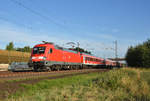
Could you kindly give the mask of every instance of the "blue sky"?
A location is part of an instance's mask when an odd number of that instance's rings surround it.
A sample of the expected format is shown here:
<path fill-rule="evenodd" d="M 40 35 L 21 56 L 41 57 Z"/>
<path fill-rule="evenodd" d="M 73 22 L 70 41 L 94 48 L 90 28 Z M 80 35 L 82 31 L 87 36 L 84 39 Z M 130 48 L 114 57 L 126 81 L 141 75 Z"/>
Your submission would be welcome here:
<path fill-rule="evenodd" d="M 36 44 L 40 43 L 42 40 L 51 41 L 55 43 L 63 46 L 68 47 L 65 43 L 70 42 L 80 42 L 80 46 L 91 51 L 96 55 L 102 57 L 114 57 L 114 50 L 110 49 L 114 47 L 114 41 L 117 40 L 118 42 L 118 53 L 119 57 L 124 57 L 129 46 L 138 44 L 150 38 L 150 12 L 149 14 L 150 8 L 150 0 L 1 0 L 0 7 L 0 49 L 5 49 L 5 46 L 11 41 L 15 42 L 15 47 L 22 47 L 28 45 L 32 47 Z M 23 7 L 15 3 L 15 1 L 19 2 L 31 10 L 30 11 Z M 36 14 L 31 11 L 32 10 L 39 14 Z"/>

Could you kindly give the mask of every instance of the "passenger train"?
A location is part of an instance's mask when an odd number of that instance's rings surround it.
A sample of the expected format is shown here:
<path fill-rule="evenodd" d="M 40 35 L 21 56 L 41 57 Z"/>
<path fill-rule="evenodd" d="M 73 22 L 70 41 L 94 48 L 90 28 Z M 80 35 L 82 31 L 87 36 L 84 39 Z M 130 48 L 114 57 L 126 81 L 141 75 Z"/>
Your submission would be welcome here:
<path fill-rule="evenodd" d="M 39 44 L 34 46 L 32 50 L 30 60 L 28 65 L 34 68 L 34 71 L 49 70 L 49 71 L 53 70 L 70 69 L 76 69 L 93 68 L 109 68 L 116 67 L 121 67 L 121 64 L 115 61 L 113 61 L 108 59 L 104 59 L 99 57 L 93 56 L 90 54 L 83 53 L 64 48 L 54 44 L 55 43 L 47 42 L 42 43 L 44 44 Z"/>

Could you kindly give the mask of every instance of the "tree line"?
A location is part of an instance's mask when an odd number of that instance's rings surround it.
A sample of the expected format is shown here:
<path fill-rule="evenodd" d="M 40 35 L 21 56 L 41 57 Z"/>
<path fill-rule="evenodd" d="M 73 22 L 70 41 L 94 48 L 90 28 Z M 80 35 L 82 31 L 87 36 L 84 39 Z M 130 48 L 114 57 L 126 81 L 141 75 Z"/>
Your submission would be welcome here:
<path fill-rule="evenodd" d="M 8 46 L 7 44 L 6 46 L 6 50 L 12 51 L 16 51 L 27 52 L 31 52 L 32 50 L 33 49 L 29 47 L 31 46 L 25 46 L 22 48 L 18 48 L 20 47 L 16 48 L 14 47 L 14 43 L 13 42 L 9 42 Z"/>
<path fill-rule="evenodd" d="M 139 44 L 133 47 L 132 45 L 128 50 L 126 54 L 126 58 L 125 56 L 126 60 L 126 61 L 128 65 L 128 66 L 135 67 L 150 67 L 150 39 L 148 39 L 148 40 L 144 42 L 141 44 Z"/>

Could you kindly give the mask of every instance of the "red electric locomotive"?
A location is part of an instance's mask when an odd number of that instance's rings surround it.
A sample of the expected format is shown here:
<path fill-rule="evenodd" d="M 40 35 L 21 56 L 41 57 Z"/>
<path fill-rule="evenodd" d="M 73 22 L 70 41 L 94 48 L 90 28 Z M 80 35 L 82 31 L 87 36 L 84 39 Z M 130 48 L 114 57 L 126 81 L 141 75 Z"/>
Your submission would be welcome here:
<path fill-rule="evenodd" d="M 31 57 L 29 64 L 29 65 L 33 67 L 35 71 L 44 70 L 44 69 L 47 70 L 51 70 L 56 69 L 58 70 L 63 68 L 67 69 L 76 68 L 81 68 L 82 65 L 81 60 L 81 56 L 79 52 L 74 51 L 63 48 L 58 46 L 59 45 L 53 45 L 55 44 L 51 43 L 45 42 L 47 43 L 35 45 L 32 50 Z"/>

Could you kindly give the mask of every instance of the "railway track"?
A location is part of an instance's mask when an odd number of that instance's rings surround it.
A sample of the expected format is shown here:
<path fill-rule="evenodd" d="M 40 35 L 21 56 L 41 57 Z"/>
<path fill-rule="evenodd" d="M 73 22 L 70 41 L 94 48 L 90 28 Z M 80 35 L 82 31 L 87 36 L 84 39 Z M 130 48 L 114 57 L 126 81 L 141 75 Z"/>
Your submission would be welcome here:
<path fill-rule="evenodd" d="M 94 72 L 107 71 L 107 69 L 85 69 L 81 70 L 71 70 L 61 71 L 57 71 L 43 72 L 32 72 L 34 71 L 26 72 L 17 72 L 5 71 L 1 71 L 0 74 L 0 80 L 7 80 L 22 79 L 26 78 L 39 77 L 49 76 L 60 75 L 75 74 L 87 73 Z"/>

